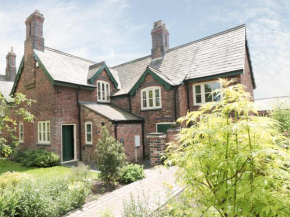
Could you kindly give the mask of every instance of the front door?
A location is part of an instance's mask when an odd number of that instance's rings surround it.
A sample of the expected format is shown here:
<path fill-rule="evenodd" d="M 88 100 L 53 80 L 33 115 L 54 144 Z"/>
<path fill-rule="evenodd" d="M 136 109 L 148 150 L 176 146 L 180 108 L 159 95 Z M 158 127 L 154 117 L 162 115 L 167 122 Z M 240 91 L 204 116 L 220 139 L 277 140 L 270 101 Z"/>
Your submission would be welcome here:
<path fill-rule="evenodd" d="M 74 126 L 72 125 L 63 125 L 62 128 L 62 148 L 63 162 L 73 160 L 74 158 Z"/>

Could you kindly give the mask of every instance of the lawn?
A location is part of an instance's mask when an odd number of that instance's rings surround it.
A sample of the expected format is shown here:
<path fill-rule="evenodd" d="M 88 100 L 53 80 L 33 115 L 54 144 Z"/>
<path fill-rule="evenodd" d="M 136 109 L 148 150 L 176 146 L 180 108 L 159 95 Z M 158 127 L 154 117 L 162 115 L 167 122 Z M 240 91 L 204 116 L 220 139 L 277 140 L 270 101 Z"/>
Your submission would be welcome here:
<path fill-rule="evenodd" d="M 19 163 L 14 162 L 6 159 L 0 159 L 0 175 L 3 173 L 10 171 L 11 172 L 15 171 L 16 172 L 21 172 L 29 174 L 35 177 L 36 178 L 44 178 L 42 179 L 55 178 L 64 176 L 68 176 L 72 174 L 71 168 L 70 168 L 63 166 L 56 166 L 47 168 L 27 167 L 23 166 Z M 89 172 L 89 177 L 93 179 L 97 179 L 98 175 L 98 174 L 94 172 Z"/>

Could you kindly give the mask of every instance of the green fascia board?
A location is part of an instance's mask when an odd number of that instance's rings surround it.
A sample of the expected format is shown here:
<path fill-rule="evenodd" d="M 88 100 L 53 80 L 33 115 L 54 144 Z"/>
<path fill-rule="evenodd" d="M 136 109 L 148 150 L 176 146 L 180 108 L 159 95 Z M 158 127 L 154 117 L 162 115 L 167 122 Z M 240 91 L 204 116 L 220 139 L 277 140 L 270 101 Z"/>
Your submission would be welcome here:
<path fill-rule="evenodd" d="M 18 82 L 20 78 L 20 76 L 22 72 L 24 65 L 24 56 L 23 56 L 19 67 L 17 73 L 12 89 L 10 93 L 10 95 L 13 95 L 15 93 L 17 85 L 18 85 Z"/>
<path fill-rule="evenodd" d="M 127 98 L 130 96 L 127 94 L 122 94 L 124 95 L 119 95 L 113 96 L 115 95 L 111 96 L 111 98 L 118 99 L 123 98 Z"/>
<path fill-rule="evenodd" d="M 100 69 L 92 76 L 89 80 L 91 84 L 94 84 L 94 80 L 100 75 L 98 74 L 101 74 L 104 69 L 106 70 L 111 80 L 114 84 L 115 88 L 119 87 L 118 86 L 118 84 L 114 77 L 105 63 L 104 63 Z"/>
<path fill-rule="evenodd" d="M 91 86 L 93 87 L 89 86 L 81 85 L 65 82 L 59 81 L 54 81 L 54 85 L 62 86 L 67 87 L 77 88 L 89 90 L 93 90 L 97 87 Z"/>
<path fill-rule="evenodd" d="M 209 76 L 198 78 L 189 79 L 184 82 L 188 83 L 193 83 L 206 81 L 219 78 L 233 76 L 241 74 L 243 74 L 243 70 L 237 70 L 235 71 L 229 72 L 221 74 L 213 75 L 214 76 Z"/>
<path fill-rule="evenodd" d="M 38 57 L 36 53 L 34 53 L 34 57 L 35 59 L 39 64 L 41 68 L 45 74 L 48 78 L 51 84 L 54 85 L 54 80 L 47 70 L 44 65 L 41 61 L 39 57 Z"/>
<path fill-rule="evenodd" d="M 172 85 L 167 82 L 160 77 L 155 73 L 147 66 L 146 70 L 143 73 L 139 79 L 132 88 L 129 92 L 129 95 L 132 96 L 134 95 L 136 90 L 140 87 L 141 83 L 145 81 L 145 78 L 147 74 L 149 74 L 162 85 L 163 85 L 166 90 L 170 90 L 172 87 Z"/>

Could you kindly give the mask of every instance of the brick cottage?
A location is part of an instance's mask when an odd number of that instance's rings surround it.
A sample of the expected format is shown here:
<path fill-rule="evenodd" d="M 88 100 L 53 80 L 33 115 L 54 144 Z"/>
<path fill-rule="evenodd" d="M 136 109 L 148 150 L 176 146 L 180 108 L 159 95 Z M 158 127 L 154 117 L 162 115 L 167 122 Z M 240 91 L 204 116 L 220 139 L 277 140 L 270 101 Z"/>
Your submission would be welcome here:
<path fill-rule="evenodd" d="M 44 16 L 38 11 L 36 11 L 26 19 L 26 29 L 25 52 L 17 73 L 11 94 L 22 93 L 36 102 L 30 110 L 36 117 L 34 123 L 28 123 L 18 119 L 20 134 L 22 135 L 20 147 L 27 148 L 44 147 L 59 154 L 62 162 L 74 160 L 95 161 L 95 145 L 101 136 L 101 127 L 105 125 L 113 137 L 123 144 L 128 161 L 134 161 L 136 157 L 140 160 L 149 154 L 147 135 L 154 132 L 166 132 L 177 118 L 186 115 L 187 111 L 195 110 L 204 103 L 219 100 L 219 98 L 212 96 L 211 92 L 219 87 L 217 78 L 229 78 L 246 86 L 248 91 L 253 95 L 255 85 L 247 42 L 245 25 L 243 25 L 173 48 L 169 48 L 169 33 L 162 21 L 155 22 L 151 32 L 152 38 L 152 47 L 150 55 L 112 67 L 107 66 L 105 62 L 98 63 L 68 54 L 45 46 L 43 31 Z"/>

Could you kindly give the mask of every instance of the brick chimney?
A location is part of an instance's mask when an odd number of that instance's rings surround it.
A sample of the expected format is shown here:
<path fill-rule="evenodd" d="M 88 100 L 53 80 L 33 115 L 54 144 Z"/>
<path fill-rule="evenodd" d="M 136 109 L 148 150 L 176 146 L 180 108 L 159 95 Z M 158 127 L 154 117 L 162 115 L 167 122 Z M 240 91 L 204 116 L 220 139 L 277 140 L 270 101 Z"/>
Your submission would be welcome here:
<path fill-rule="evenodd" d="M 16 75 L 16 55 L 13 51 L 13 47 L 11 47 L 11 51 L 7 54 L 6 59 L 6 77 L 7 81 L 12 81 L 14 82 Z"/>
<path fill-rule="evenodd" d="M 152 58 L 153 59 L 159 58 L 164 56 L 166 52 L 169 48 L 169 33 L 165 26 L 165 24 L 160 20 L 156 22 L 154 22 L 153 28 L 151 32 L 152 38 L 152 48 L 151 52 Z"/>
<path fill-rule="evenodd" d="M 43 28 L 43 23 L 45 19 L 43 15 L 37 10 L 29 16 L 26 20 L 25 25 L 26 23 L 26 33 L 25 50 L 25 54 L 28 52 L 33 50 L 34 49 L 41 51 L 44 51 L 44 47 Z"/>

